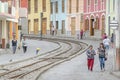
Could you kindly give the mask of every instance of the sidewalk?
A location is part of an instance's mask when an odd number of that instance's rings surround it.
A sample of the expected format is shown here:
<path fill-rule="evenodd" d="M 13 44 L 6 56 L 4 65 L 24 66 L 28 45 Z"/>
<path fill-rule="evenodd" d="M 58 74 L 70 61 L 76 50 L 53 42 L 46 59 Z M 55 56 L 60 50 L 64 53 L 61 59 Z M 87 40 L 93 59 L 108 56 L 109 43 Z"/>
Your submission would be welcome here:
<path fill-rule="evenodd" d="M 42 53 L 44 53 L 55 49 L 59 47 L 59 45 L 55 43 L 45 41 L 31 40 L 27 40 L 28 48 L 27 47 L 27 51 L 28 52 L 24 53 L 23 52 L 22 46 L 20 50 L 17 49 L 16 53 L 14 54 L 12 53 L 12 49 L 11 49 L 7 51 L 3 51 L 2 49 L 2 52 L 0 56 L 0 65 L 6 64 L 12 62 L 23 60 L 28 58 L 36 56 L 36 48 L 40 48 L 39 54 Z"/>

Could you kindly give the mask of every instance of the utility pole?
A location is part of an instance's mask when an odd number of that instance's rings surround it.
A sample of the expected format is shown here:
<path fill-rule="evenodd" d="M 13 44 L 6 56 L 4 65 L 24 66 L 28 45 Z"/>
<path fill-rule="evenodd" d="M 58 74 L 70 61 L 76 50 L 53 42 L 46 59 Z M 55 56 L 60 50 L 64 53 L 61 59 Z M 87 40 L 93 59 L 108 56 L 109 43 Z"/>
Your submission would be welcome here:
<path fill-rule="evenodd" d="M 42 41 L 42 23 L 43 13 L 41 11 L 40 15 L 41 21 L 41 30 L 40 34 L 41 36 L 40 35 Z"/>

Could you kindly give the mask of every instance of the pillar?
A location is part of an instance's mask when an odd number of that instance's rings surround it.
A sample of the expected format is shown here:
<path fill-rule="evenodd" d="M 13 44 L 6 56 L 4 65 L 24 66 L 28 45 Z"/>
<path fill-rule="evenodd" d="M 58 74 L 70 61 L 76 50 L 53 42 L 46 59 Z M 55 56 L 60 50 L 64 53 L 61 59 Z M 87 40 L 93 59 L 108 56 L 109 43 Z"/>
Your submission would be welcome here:
<path fill-rule="evenodd" d="M 19 36 L 18 33 L 18 23 L 15 23 L 15 27 L 16 35 L 16 39 L 20 38 L 17 36 Z"/>
<path fill-rule="evenodd" d="M 9 22 L 9 32 L 10 40 L 12 40 L 12 37 L 13 33 L 12 35 L 13 23 L 11 22 Z"/>
<path fill-rule="evenodd" d="M 7 34 L 6 30 L 7 32 L 6 20 L 3 20 L 2 23 L 2 48 L 4 49 L 6 46 L 6 42 L 7 40 L 6 41 L 7 36 L 6 32 Z"/>

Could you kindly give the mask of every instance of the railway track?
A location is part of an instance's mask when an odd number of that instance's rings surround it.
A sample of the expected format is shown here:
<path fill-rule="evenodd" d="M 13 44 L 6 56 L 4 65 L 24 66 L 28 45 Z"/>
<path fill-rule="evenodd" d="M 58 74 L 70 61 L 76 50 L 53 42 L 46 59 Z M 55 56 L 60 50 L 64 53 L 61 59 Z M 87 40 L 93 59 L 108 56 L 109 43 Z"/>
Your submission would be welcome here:
<path fill-rule="evenodd" d="M 40 75 L 49 69 L 61 63 L 69 60 L 77 56 L 78 55 L 79 55 L 86 49 L 87 45 L 88 44 L 82 43 L 81 43 L 78 41 L 68 40 L 52 39 L 46 39 L 44 40 L 50 41 L 54 41 L 60 44 L 60 47 L 57 49 L 53 51 L 48 52 L 44 54 L 42 54 L 39 56 L 37 56 L 31 59 L 21 62 L 16 63 L 14 64 L 10 64 L 5 66 L 3 66 L 9 70 L 10 71 L 7 71 L 3 73 L 0 74 L 0 80 L 3 80 L 1 79 L 6 80 L 39 80 Z M 23 65 L 18 67 L 17 66 L 17 65 Z"/>

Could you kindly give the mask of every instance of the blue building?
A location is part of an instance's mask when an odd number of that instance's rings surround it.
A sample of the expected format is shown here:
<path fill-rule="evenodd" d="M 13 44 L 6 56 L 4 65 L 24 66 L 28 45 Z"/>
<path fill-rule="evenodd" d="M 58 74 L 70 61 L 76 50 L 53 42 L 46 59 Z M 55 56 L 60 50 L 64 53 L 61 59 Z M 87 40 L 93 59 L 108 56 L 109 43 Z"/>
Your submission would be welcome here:
<path fill-rule="evenodd" d="M 67 19 L 66 17 L 67 17 L 66 14 L 67 13 L 67 9 L 66 10 L 67 6 L 66 5 L 67 4 L 67 0 L 51 0 L 50 3 L 51 4 L 51 15 L 50 16 L 51 18 L 50 18 L 51 20 L 50 21 L 51 21 L 51 27 L 54 26 L 56 30 L 56 33 L 57 35 L 65 34 L 66 33 L 66 19 Z M 52 28 L 51 29 L 52 29 Z"/>

